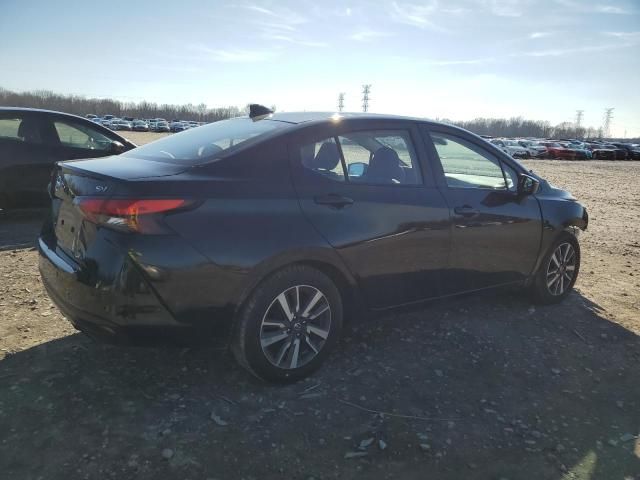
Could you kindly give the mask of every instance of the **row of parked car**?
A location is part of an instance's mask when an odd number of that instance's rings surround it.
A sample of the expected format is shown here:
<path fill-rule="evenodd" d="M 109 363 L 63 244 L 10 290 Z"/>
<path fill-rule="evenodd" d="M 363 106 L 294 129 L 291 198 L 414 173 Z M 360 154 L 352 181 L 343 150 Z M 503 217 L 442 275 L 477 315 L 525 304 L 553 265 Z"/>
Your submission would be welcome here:
<path fill-rule="evenodd" d="M 515 158 L 543 158 L 577 160 L 599 159 L 612 160 L 640 160 L 640 145 L 622 142 L 608 142 L 597 140 L 584 141 L 575 139 L 522 139 L 496 138 L 488 136 L 482 136 L 487 140 Z"/>
<path fill-rule="evenodd" d="M 86 118 L 94 122 L 113 130 L 117 130 L 140 131 L 145 132 L 149 131 L 156 132 L 178 132 L 197 127 L 204 124 L 204 122 L 200 122 L 174 119 L 170 122 L 162 118 L 146 119 L 138 119 L 131 117 L 118 118 L 113 115 L 106 115 L 99 117 L 94 114 L 87 114 Z"/>

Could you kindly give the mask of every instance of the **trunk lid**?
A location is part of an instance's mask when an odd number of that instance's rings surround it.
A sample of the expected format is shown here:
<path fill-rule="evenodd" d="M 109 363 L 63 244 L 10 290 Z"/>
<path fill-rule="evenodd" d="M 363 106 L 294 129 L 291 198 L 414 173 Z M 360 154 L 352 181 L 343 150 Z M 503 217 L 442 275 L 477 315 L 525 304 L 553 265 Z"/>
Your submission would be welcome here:
<path fill-rule="evenodd" d="M 89 220 L 77 203 L 78 197 L 108 198 L 125 196 L 131 193 L 132 184 L 147 179 L 176 175 L 186 170 L 186 166 L 115 156 L 87 160 L 60 162 L 53 171 L 49 191 L 52 201 L 51 217 L 50 222 L 44 229 L 48 234 L 47 240 L 51 247 L 59 249 L 79 263 L 83 261 L 86 253 L 100 233 L 98 225 Z"/>
<path fill-rule="evenodd" d="M 125 180 L 130 180 L 168 176 L 177 174 L 185 171 L 189 168 L 183 164 L 177 164 L 161 162 L 121 155 L 90 159 L 69 161 L 58 164 L 67 171 L 72 171 L 76 172 L 80 175 L 89 175 L 95 177 L 99 177 L 103 176 Z"/>

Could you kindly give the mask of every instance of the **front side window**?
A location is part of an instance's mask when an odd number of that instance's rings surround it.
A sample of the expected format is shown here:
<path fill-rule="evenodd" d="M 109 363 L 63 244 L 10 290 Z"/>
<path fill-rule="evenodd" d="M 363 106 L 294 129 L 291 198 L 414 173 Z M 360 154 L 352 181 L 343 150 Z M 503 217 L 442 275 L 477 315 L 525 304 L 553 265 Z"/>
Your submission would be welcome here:
<path fill-rule="evenodd" d="M 57 120 L 53 122 L 54 127 L 58 136 L 61 145 L 67 147 L 83 149 L 98 150 L 106 150 L 110 149 L 111 141 L 108 137 L 94 129 L 84 125 Z"/>
<path fill-rule="evenodd" d="M 514 170 L 512 174 L 505 175 L 501 166 L 500 161 L 488 152 L 469 142 L 446 134 L 431 132 L 430 134 L 442 165 L 447 185 L 452 188 L 476 188 L 496 190 L 510 190 L 515 188 L 516 179 L 511 176 L 516 174 Z"/>
<path fill-rule="evenodd" d="M 306 168 L 333 180 L 373 185 L 416 185 L 422 183 L 416 155 L 407 131 L 362 131 L 342 135 L 305 145 L 301 149 L 302 164 Z"/>

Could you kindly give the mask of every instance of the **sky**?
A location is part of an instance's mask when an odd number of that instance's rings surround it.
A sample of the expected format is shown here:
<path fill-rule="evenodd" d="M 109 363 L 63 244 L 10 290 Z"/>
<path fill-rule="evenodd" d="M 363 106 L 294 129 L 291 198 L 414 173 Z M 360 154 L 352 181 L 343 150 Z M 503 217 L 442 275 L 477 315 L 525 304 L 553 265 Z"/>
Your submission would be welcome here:
<path fill-rule="evenodd" d="M 147 0 L 94 2 L 63 0 L 0 0 L 0 87 L 20 91 L 39 89 L 129 101 L 147 100 L 162 103 L 205 103 L 210 107 L 259 103 L 276 106 L 278 111 L 336 111 L 338 94 L 345 92 L 345 111 L 360 111 L 362 84 L 371 84 L 370 112 L 463 120 L 479 117 L 521 117 L 558 123 L 575 120 L 576 110 L 584 110 L 583 126 L 601 127 L 605 107 L 615 107 L 611 130 L 614 136 L 640 136 L 640 0 L 431 0 L 421 1 L 327 0 L 249 0 L 245 1 Z"/>

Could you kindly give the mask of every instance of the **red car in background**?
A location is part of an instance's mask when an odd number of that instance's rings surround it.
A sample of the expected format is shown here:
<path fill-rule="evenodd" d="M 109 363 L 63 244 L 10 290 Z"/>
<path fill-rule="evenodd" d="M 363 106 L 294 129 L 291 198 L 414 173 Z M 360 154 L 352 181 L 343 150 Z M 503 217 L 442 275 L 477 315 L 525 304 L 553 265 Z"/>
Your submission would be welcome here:
<path fill-rule="evenodd" d="M 546 147 L 549 158 L 556 159 L 556 158 L 563 159 L 567 159 L 572 160 L 576 158 L 576 152 L 572 150 L 566 148 L 556 142 L 539 142 L 539 144 Z"/>

